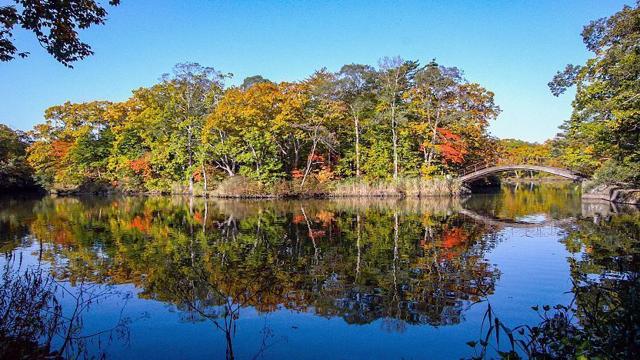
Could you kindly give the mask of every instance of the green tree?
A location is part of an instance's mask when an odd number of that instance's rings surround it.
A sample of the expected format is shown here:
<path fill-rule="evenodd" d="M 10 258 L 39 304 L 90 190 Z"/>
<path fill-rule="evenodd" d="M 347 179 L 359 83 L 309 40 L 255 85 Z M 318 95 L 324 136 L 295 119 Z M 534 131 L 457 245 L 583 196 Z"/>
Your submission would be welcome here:
<path fill-rule="evenodd" d="M 363 119 L 371 116 L 373 106 L 375 99 L 374 95 L 375 87 L 375 69 L 369 65 L 353 64 L 349 64 L 342 67 L 338 73 L 337 86 L 340 99 L 345 103 L 353 122 L 354 145 L 355 151 L 355 175 L 358 179 L 361 175 L 361 159 L 360 142 L 362 123 Z"/>
<path fill-rule="evenodd" d="M 633 7 L 627 5 L 620 11 L 609 17 L 593 21 L 585 27 L 582 33 L 583 41 L 588 49 L 594 56 L 583 65 L 568 65 L 563 72 L 558 72 L 549 84 L 552 93 L 557 96 L 561 94 L 569 87 L 576 85 L 576 94 L 573 104 L 573 114 L 561 127 L 563 131 L 557 143 L 568 166 L 586 173 L 592 173 L 607 159 L 622 167 L 629 166 L 634 167 L 640 160 L 640 89 L 640 2 Z"/>
<path fill-rule="evenodd" d="M 412 84 L 415 73 L 418 68 L 418 63 L 415 61 L 406 61 L 398 57 L 389 58 L 385 57 L 380 60 L 379 64 L 378 79 L 380 86 L 378 112 L 388 120 L 390 127 L 391 135 L 393 166 L 393 179 L 397 181 L 399 173 L 399 157 L 398 153 L 399 135 L 399 131 L 398 126 L 403 117 L 404 103 L 404 96 Z"/>
<path fill-rule="evenodd" d="M 26 150 L 29 145 L 29 140 L 26 134 L 19 131 L 13 130 L 6 125 L 0 124 L 0 190 L 17 189 L 29 188 L 33 186 L 33 174 L 32 170 L 26 161 Z"/>
<path fill-rule="evenodd" d="M 62 105 L 50 107 L 45 113 L 46 123 L 35 127 L 32 133 L 35 142 L 30 146 L 28 159 L 40 184 L 46 188 L 54 188 L 67 189 L 90 183 L 100 183 L 109 180 L 106 176 L 108 159 L 113 140 L 112 123 L 107 114 L 107 110 L 111 103 L 104 101 L 95 101 L 86 103 L 72 103 L 68 102 Z"/>

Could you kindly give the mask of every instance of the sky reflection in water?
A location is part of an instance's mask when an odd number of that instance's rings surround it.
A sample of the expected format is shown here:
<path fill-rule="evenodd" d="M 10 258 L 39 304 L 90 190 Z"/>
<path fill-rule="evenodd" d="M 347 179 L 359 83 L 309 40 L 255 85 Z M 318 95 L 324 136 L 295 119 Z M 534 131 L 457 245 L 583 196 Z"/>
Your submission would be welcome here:
<path fill-rule="evenodd" d="M 118 358 L 224 358 L 458 358 L 473 355 L 466 342 L 478 338 L 486 303 L 473 304 L 488 299 L 503 321 L 514 324 L 535 323 L 537 316 L 531 305 L 569 303 L 576 266 L 593 263 L 597 245 L 574 235 L 586 226 L 595 234 L 602 225 L 594 225 L 593 214 L 600 213 L 595 219 L 609 225 L 618 221 L 609 208 L 582 204 L 575 184 L 560 184 L 520 188 L 506 187 L 498 194 L 474 196 L 468 199 L 376 200 L 352 199 L 313 201 L 230 201 L 161 197 L 3 199 L 0 214 L 0 246 L 5 254 L 1 262 L 22 258 L 22 269 L 40 265 L 60 284 L 57 295 L 94 284 L 108 292 L 83 312 L 80 334 L 106 333 L 87 338 L 65 350 Z M 60 297 L 63 309 L 73 308 L 73 296 Z M 59 335 L 49 350 L 59 348 L 64 341 Z M 604 272 L 608 264 L 601 264 L 592 274 Z M 638 239 L 630 235 L 633 250 Z M 637 223 L 637 215 L 625 215 Z"/>

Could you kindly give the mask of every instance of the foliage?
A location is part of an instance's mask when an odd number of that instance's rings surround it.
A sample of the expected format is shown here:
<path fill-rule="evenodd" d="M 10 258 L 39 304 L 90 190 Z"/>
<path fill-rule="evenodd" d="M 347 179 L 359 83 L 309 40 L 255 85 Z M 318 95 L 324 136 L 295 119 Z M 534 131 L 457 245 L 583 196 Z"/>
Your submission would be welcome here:
<path fill-rule="evenodd" d="M 542 144 L 526 142 L 526 141 L 514 139 L 500 139 L 498 143 L 499 144 L 500 162 L 507 164 L 521 164 L 544 165 L 548 165 L 553 166 L 558 164 L 552 157 L 552 145 L 549 141 Z"/>
<path fill-rule="evenodd" d="M 620 185 L 624 186 L 635 185 L 640 185 L 640 162 L 627 161 L 623 163 L 619 163 L 613 160 L 608 160 L 601 167 L 596 170 L 590 183 L 591 186 L 604 185 Z"/>
<path fill-rule="evenodd" d="M 29 145 L 29 141 L 26 135 L 20 131 L 16 131 L 0 123 L 0 191 L 5 191 L 11 189 L 25 189 L 33 187 L 34 183 L 32 178 L 33 172 L 31 168 L 26 161 L 26 150 Z"/>
<path fill-rule="evenodd" d="M 541 321 L 534 325 L 522 325 L 511 328 L 497 317 L 495 309 L 488 305 L 483 323 L 482 338 L 468 343 L 476 352 L 473 358 L 486 358 L 494 351 L 502 358 L 516 359 L 523 358 L 543 359 L 556 358 L 595 358 L 608 359 L 637 358 L 640 354 L 640 333 L 638 328 L 640 309 L 639 297 L 640 281 L 638 262 L 640 254 L 640 217 L 636 212 L 602 220 L 582 219 L 566 231 L 564 243 L 573 256 L 569 258 L 574 298 L 570 305 L 533 306 Z M 504 340 L 500 345 L 500 335 Z"/>
<path fill-rule="evenodd" d="M 113 122 L 109 115 L 109 103 L 104 101 L 97 101 L 88 103 L 74 104 L 68 102 L 62 105 L 49 108 L 45 113 L 46 123 L 35 126 L 32 136 L 36 139 L 29 149 L 28 162 L 34 168 L 36 180 L 39 184 L 48 188 L 55 186 L 63 189 L 92 182 L 98 182 L 107 180 L 106 176 L 108 157 L 112 146 L 113 136 L 112 128 Z"/>
<path fill-rule="evenodd" d="M 53 1 L 49 0 L 12 0 L 16 5 L 0 6 L 0 61 L 11 61 L 17 56 L 24 58 L 28 56 L 29 52 L 19 52 L 13 41 L 13 29 L 18 26 L 33 33 L 42 47 L 58 61 L 68 67 L 72 67 L 72 63 L 85 58 L 93 54 L 90 46 L 79 39 L 78 34 L 78 29 L 85 29 L 95 25 L 102 25 L 108 13 L 99 2 L 92 0 Z M 121 0 L 109 0 L 109 5 L 118 6 Z"/>
<path fill-rule="evenodd" d="M 565 164 L 586 174 L 592 174 L 605 160 L 612 160 L 620 164 L 640 163 L 640 107 L 640 20 L 640 2 L 633 7 L 624 5 L 623 9 L 609 17 L 593 21 L 585 27 L 582 33 L 583 41 L 588 49 L 595 55 L 582 66 L 568 65 L 563 72 L 559 72 L 549 84 L 552 93 L 557 96 L 572 86 L 576 85 L 576 94 L 573 104 L 573 114 L 562 126 L 563 132 L 555 142 Z"/>
<path fill-rule="evenodd" d="M 350 323 L 370 323 L 378 319 L 388 319 L 399 324 L 449 324 L 461 322 L 464 306 L 479 299 L 480 293 L 491 293 L 499 274 L 483 256 L 497 241 L 486 225 L 464 221 L 460 215 L 450 212 L 447 201 L 397 202 L 331 202 L 322 204 L 312 201 L 297 202 L 220 200 L 212 202 L 201 199 L 170 197 L 86 198 L 82 200 L 67 197 L 58 199 L 44 198 L 36 203 L 28 224 L 31 234 L 43 244 L 42 259 L 59 281 L 111 284 L 132 284 L 140 289 L 139 296 L 173 304 L 182 312 L 200 318 L 204 313 L 221 320 L 220 306 L 230 300 L 235 307 L 251 306 L 263 313 L 272 312 L 282 306 L 297 311 L 312 311 L 323 316 L 338 316 Z"/>
<path fill-rule="evenodd" d="M 135 90 L 127 101 L 116 103 L 102 101 L 54 106 L 45 111 L 46 123 L 36 126 L 31 134 L 34 140 L 29 150 L 29 160 L 39 184 L 51 190 L 72 190 L 96 184 L 125 191 L 194 193 L 198 189 L 210 193 L 224 178 L 242 176 L 268 189 L 279 187 L 286 181 L 287 192 L 314 193 L 333 181 L 357 177 L 369 182 L 405 178 L 433 177 L 457 172 L 464 165 L 490 155 L 494 142 L 487 132 L 488 123 L 497 116 L 499 109 L 493 102 L 493 94 L 477 84 L 468 83 L 457 68 L 448 68 L 432 62 L 422 67 L 416 60 L 382 59 L 380 68 L 355 64 L 346 65 L 336 73 L 321 69 L 302 81 L 274 83 L 257 75 L 246 79 L 242 86 L 225 88 L 224 81 L 231 76 L 194 63 L 177 64 L 171 75 L 164 75 L 159 84 Z"/>

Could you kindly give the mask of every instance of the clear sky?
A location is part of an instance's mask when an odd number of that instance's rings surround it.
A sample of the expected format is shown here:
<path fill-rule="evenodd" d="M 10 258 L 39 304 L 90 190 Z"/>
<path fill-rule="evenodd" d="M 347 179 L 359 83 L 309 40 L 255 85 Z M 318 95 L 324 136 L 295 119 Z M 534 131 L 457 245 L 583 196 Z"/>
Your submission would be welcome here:
<path fill-rule="evenodd" d="M 135 88 L 152 85 L 176 63 L 190 61 L 235 74 L 231 84 L 241 83 L 244 77 L 259 74 L 274 81 L 301 80 L 323 66 L 333 71 L 348 63 L 376 64 L 380 57 L 397 55 L 425 63 L 434 57 L 441 65 L 461 67 L 469 81 L 477 82 L 496 93 L 496 102 L 504 111 L 490 128 L 493 135 L 541 142 L 555 135 L 559 124 L 570 115 L 571 93 L 555 99 L 549 92 L 546 84 L 566 63 L 582 63 L 589 55 L 581 42 L 581 28 L 591 20 L 610 15 L 634 1 L 609 0 L 553 1 L 542 0 L 530 1 L 287 1 L 122 0 L 120 7 L 110 8 L 107 24 L 81 32 L 81 38 L 93 47 L 95 55 L 76 64 L 74 69 L 68 69 L 51 58 L 37 43 L 31 34 L 15 31 L 18 50 L 31 52 L 31 57 L 0 64 L 0 122 L 25 131 L 43 120 L 43 109 L 66 101 L 125 100 Z M 10 0 L 0 0 L 1 6 Z"/>

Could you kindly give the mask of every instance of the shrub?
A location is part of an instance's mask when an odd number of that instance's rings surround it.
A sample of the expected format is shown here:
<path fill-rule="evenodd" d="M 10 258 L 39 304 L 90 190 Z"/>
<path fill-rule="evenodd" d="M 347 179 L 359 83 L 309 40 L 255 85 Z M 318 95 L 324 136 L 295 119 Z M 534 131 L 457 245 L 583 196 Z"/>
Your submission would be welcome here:
<path fill-rule="evenodd" d="M 266 194 L 265 193 L 265 186 L 259 182 L 240 175 L 236 175 L 225 179 L 219 183 L 217 187 L 211 192 L 211 195 L 222 197 L 254 197 Z"/>
<path fill-rule="evenodd" d="M 628 161 L 622 163 L 611 160 L 607 161 L 594 173 L 593 178 L 589 185 L 593 187 L 601 185 L 636 186 L 640 185 L 640 163 Z"/>

